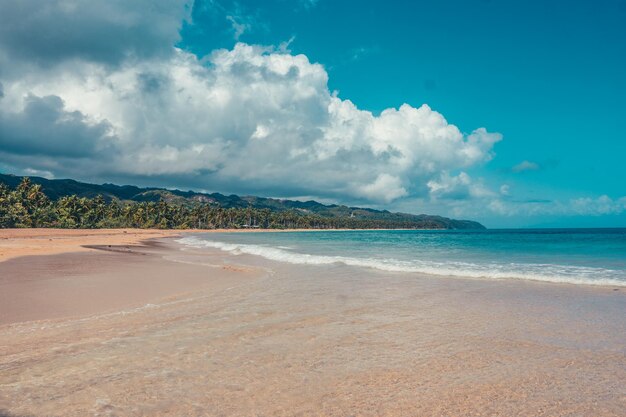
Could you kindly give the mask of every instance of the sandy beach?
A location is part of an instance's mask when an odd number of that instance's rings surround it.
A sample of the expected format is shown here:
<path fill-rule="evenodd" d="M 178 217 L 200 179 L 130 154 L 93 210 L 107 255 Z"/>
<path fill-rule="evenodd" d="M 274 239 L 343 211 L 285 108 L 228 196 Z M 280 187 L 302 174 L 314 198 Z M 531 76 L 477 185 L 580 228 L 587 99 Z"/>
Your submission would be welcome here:
<path fill-rule="evenodd" d="M 623 288 L 591 287 L 520 281 L 489 281 L 419 276 L 354 268 L 343 265 L 295 266 L 260 259 L 250 255 L 233 256 L 216 250 L 184 249 L 172 239 L 180 231 L 110 231 L 0 230 L 0 394 L 0 416 L 523 416 L 623 416 L 626 409 L 626 322 L 626 298 Z"/>
<path fill-rule="evenodd" d="M 88 247 L 90 245 L 135 245 L 146 239 L 180 235 L 180 230 L 127 229 L 99 229 L 87 230 L 65 229 L 0 229 L 0 261 L 23 256 L 46 255 L 74 252 L 87 252 L 95 250 Z"/>

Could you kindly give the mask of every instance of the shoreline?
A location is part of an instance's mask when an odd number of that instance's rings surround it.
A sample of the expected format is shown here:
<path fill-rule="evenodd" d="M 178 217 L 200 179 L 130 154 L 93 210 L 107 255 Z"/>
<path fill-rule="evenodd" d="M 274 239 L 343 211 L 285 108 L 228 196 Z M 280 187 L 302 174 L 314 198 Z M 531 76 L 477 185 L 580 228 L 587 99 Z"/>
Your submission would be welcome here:
<path fill-rule="evenodd" d="M 0 265 L 9 260 L 30 257 L 79 253 L 97 253 L 109 246 L 120 246 L 126 250 L 139 249 L 149 242 L 161 239 L 171 239 L 184 237 L 200 233 L 265 233 L 369 231 L 398 230 L 402 231 L 419 230 L 423 229 L 179 229 L 65 229 L 43 228 L 20 228 L 18 229 L 0 229 Z M 580 286 L 602 290 L 622 291 L 626 288 L 626 284 L 575 282 L 512 277 L 493 278 L 462 275 L 433 274 L 425 272 L 393 271 L 386 271 L 390 273 L 411 273 L 431 277 L 435 279 L 455 279 L 490 282 L 501 282 L 505 281 L 524 282 L 562 286 Z M 225 257 L 229 253 L 219 250 Z M 188 246 L 180 245 L 188 250 Z"/>
<path fill-rule="evenodd" d="M 526 282 L 551 285 L 595 288 L 602 290 L 622 291 L 626 290 L 626 281 L 614 279 L 592 280 L 532 275 L 523 276 L 517 275 L 512 271 L 510 276 L 503 272 L 498 276 L 482 275 L 473 271 L 455 271 L 438 268 L 426 270 L 414 268 L 396 268 L 374 262 L 369 262 L 367 258 L 357 257 L 353 258 L 340 256 L 332 259 L 333 255 L 325 254 L 312 255 L 305 253 L 286 253 L 276 254 L 280 247 L 274 247 L 268 252 L 263 250 L 265 245 L 252 243 L 234 243 L 212 242 L 216 245 L 191 242 L 183 244 L 188 248 L 205 249 L 209 248 L 218 250 L 226 256 L 230 256 L 234 252 L 257 256 L 272 262 L 288 263 L 294 266 L 303 265 L 325 265 L 336 262 L 357 268 L 372 269 L 391 274 L 407 274 L 435 279 L 454 279 L 487 282 Z M 293 259 L 293 256 L 301 255 L 304 259 Z M 311 258 L 317 258 L 317 262 Z M 183 236 L 187 238 L 192 236 Z"/>
<path fill-rule="evenodd" d="M 271 233 L 306 232 L 324 232 L 406 230 L 444 230 L 442 229 L 126 229 L 69 229 L 47 228 L 14 228 L 12 229 L 0 229 L 0 263 L 7 260 L 22 256 L 49 255 L 75 252 L 94 251 L 86 246 L 93 245 L 137 245 L 147 239 L 154 239 L 180 236 L 184 234 L 209 233 Z"/>

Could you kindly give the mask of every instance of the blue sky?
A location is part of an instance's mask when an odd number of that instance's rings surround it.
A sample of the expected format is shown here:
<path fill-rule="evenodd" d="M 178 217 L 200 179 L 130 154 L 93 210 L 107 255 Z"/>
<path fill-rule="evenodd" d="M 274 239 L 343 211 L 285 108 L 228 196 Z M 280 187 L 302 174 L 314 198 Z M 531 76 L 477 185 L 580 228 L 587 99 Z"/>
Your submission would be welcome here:
<path fill-rule="evenodd" d="M 37 109 L 53 107 L 56 127 L 72 113 L 74 118 L 59 137 L 72 137 L 71 130 L 84 143 L 91 134 L 99 137 L 80 157 L 68 156 L 75 165 L 83 167 L 96 150 L 112 162 L 98 169 L 68 170 L 53 148 L 45 154 L 24 150 L 25 138 L 18 147 L 7 136 L 13 125 L 0 135 L 5 153 L 0 152 L 0 168 L 18 173 L 39 172 L 55 177 L 72 176 L 95 181 L 104 180 L 297 198 L 313 198 L 416 212 L 425 212 L 477 219 L 492 227 L 525 226 L 626 226 L 626 163 L 626 136 L 622 124 L 626 113 L 626 1 L 514 1 L 482 0 L 421 2 L 276 0 L 256 1 L 199 0 L 157 7 L 148 2 L 145 22 L 119 1 L 100 10 L 53 10 L 21 23 L 26 29 L 31 21 L 42 38 L 64 19 L 85 22 L 68 38 L 46 46 L 46 59 L 38 42 L 9 27 L 0 32 L 0 52 L 27 67 L 26 76 L 0 70 L 0 78 L 5 104 L 13 94 L 30 98 L 19 117 L 41 119 Z M 416 109 L 425 104 L 459 129 L 467 142 L 474 129 L 483 127 L 496 137 L 480 138 L 479 157 L 468 161 L 415 156 L 407 169 L 398 170 L 392 152 L 436 155 L 425 138 L 417 148 L 399 146 L 381 157 L 380 141 L 393 148 L 394 137 L 373 137 L 371 143 L 354 145 L 332 160 L 318 162 L 311 174 L 292 184 L 279 184 L 291 171 L 274 169 L 284 155 L 254 167 L 238 159 L 219 158 L 208 164 L 215 153 L 225 153 L 244 130 L 249 138 L 272 137 L 266 120 L 295 127 L 282 135 L 308 131 L 281 147 L 296 156 L 305 142 L 320 130 L 332 141 L 342 132 L 334 128 L 329 138 L 327 117 L 317 115 L 325 104 L 289 103 L 269 116 L 264 109 L 244 116 L 252 125 L 250 133 L 236 119 L 211 133 L 188 132 L 172 127 L 168 139 L 148 139 L 123 148 L 125 154 L 137 150 L 136 163 L 146 169 L 125 169 L 117 144 L 128 144 L 139 123 L 150 123 L 152 116 L 145 110 L 130 121 L 110 110 L 109 94 L 94 95 L 88 104 L 80 103 L 59 80 L 59 91 L 38 84 L 38 77 L 72 79 L 73 87 L 93 88 L 95 78 L 127 93 L 129 87 L 119 84 L 133 66 L 136 83 L 162 89 L 175 72 L 173 45 L 197 60 L 207 70 L 206 83 L 215 82 L 212 95 L 222 83 L 235 86 L 231 72 L 227 81 L 218 81 L 225 61 L 236 60 L 240 72 L 242 55 L 252 62 L 260 55 L 304 56 L 308 61 L 298 67 L 297 77 L 320 63 L 310 88 L 319 89 L 323 103 L 333 94 L 377 118 L 386 109 L 398 109 L 404 102 Z M 186 151 L 207 145 L 211 150 L 202 163 L 191 164 L 187 170 L 154 168 L 155 162 L 184 157 Z M 173 77 L 178 88 L 157 99 L 144 88 L 136 103 L 170 106 L 186 81 Z M 117 16 L 134 16 L 137 23 L 109 44 L 104 37 L 108 25 L 119 25 Z M 366 175 L 368 161 L 360 154 L 364 145 L 376 156 L 376 172 Z M 263 88 L 264 100 L 283 99 L 273 80 Z M 236 45 L 268 47 L 248 55 L 235 53 Z M 80 60 L 86 67 L 79 75 L 63 63 Z M 90 38 L 92 47 L 73 44 L 78 37 Z M 241 179 L 243 170 L 257 169 L 257 175 Z M 221 109 L 220 121 L 238 112 Z M 15 6 L 4 16 L 23 17 Z M 15 135 L 26 138 L 27 134 L 16 124 Z M 201 115 L 190 114 L 188 123 L 203 119 Z M 306 170 L 301 159 L 292 170 Z M 344 172 L 335 168 L 344 161 L 349 168 Z M 411 118 L 406 115 L 400 122 L 412 126 Z M 191 140 L 183 147 L 177 135 Z M 145 156 L 156 149 L 154 158 Z M 224 59 L 215 59 L 224 50 Z M 435 166 L 429 171 L 418 167 Z"/>

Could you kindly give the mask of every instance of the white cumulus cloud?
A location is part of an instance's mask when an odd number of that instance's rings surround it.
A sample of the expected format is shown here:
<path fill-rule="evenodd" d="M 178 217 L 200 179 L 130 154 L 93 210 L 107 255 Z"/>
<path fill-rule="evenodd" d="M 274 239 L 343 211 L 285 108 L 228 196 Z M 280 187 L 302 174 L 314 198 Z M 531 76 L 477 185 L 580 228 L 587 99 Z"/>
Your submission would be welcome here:
<path fill-rule="evenodd" d="M 172 14 L 176 22 L 165 22 L 160 9 L 144 17 L 159 16 L 159 27 L 153 31 L 146 29 L 140 13 L 132 13 L 130 22 L 120 21 L 122 2 L 114 2 L 114 15 L 103 23 L 138 30 L 155 44 L 170 39 L 169 51 L 144 55 L 122 46 L 118 54 L 104 47 L 101 56 L 94 57 L 77 46 L 54 54 L 54 65 L 33 67 L 29 57 L 15 53 L 13 46 L 26 42 L 25 29 L 16 30 L 10 43 L 0 43 L 0 56 L 13 58 L 15 71 L 0 74 L 4 94 L 0 99 L 0 119 L 7 121 L 0 132 L 0 156 L 6 163 L 50 172 L 56 176 L 139 179 L 174 178 L 178 186 L 285 196 L 305 195 L 326 198 L 387 203 L 406 196 L 483 195 L 488 192 L 480 183 L 474 184 L 465 173 L 451 174 L 489 161 L 501 135 L 479 128 L 466 135 L 426 104 L 416 107 L 406 104 L 384 110 L 378 116 L 329 90 L 326 68 L 301 54 L 293 54 L 284 49 L 238 43 L 231 49 L 220 49 L 202 58 L 173 46 L 184 11 Z M 52 18 L 68 14 L 62 10 L 47 10 Z M 69 2 L 50 2 L 48 8 L 61 7 Z M 30 20 L 41 25 L 45 16 Z"/>

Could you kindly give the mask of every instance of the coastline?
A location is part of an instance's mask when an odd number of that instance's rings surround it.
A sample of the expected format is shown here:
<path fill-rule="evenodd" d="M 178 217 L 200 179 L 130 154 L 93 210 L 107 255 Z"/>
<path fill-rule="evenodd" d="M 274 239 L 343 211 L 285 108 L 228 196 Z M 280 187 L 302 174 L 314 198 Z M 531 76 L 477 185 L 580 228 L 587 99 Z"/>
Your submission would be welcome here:
<path fill-rule="evenodd" d="M 519 415 L 560 416 L 573 415 L 620 416 L 626 401 L 626 342 L 626 324 L 619 319 L 626 308 L 624 291 L 525 281 L 490 281 L 452 278 L 446 279 L 359 269 L 343 265 L 309 266 L 283 264 L 244 254 L 236 256 L 216 250 L 181 249 L 168 235 L 156 238 L 116 233 L 92 238 L 82 252 L 73 251 L 75 242 L 63 246 L 68 252 L 42 256 L 22 256 L 0 263 L 5 302 L 0 307 L 16 309 L 13 318 L 0 324 L 0 386 L 0 415 L 15 416 L 29 415 L 229 416 L 346 415 Z M 39 295 L 38 300 L 25 302 L 18 291 Z M 39 235 L 31 237 L 48 243 L 47 236 Z M 72 236 L 76 241 L 85 242 L 84 236 Z"/>
<path fill-rule="evenodd" d="M 23 256 L 48 255 L 77 252 L 94 251 L 88 245 L 137 245 L 145 240 L 180 236 L 184 234 L 205 233 L 270 233 L 293 232 L 317 232 L 367 230 L 441 230 L 439 229 L 66 229 L 44 228 L 20 228 L 16 229 L 0 229 L 0 263 L 9 259 Z"/>

